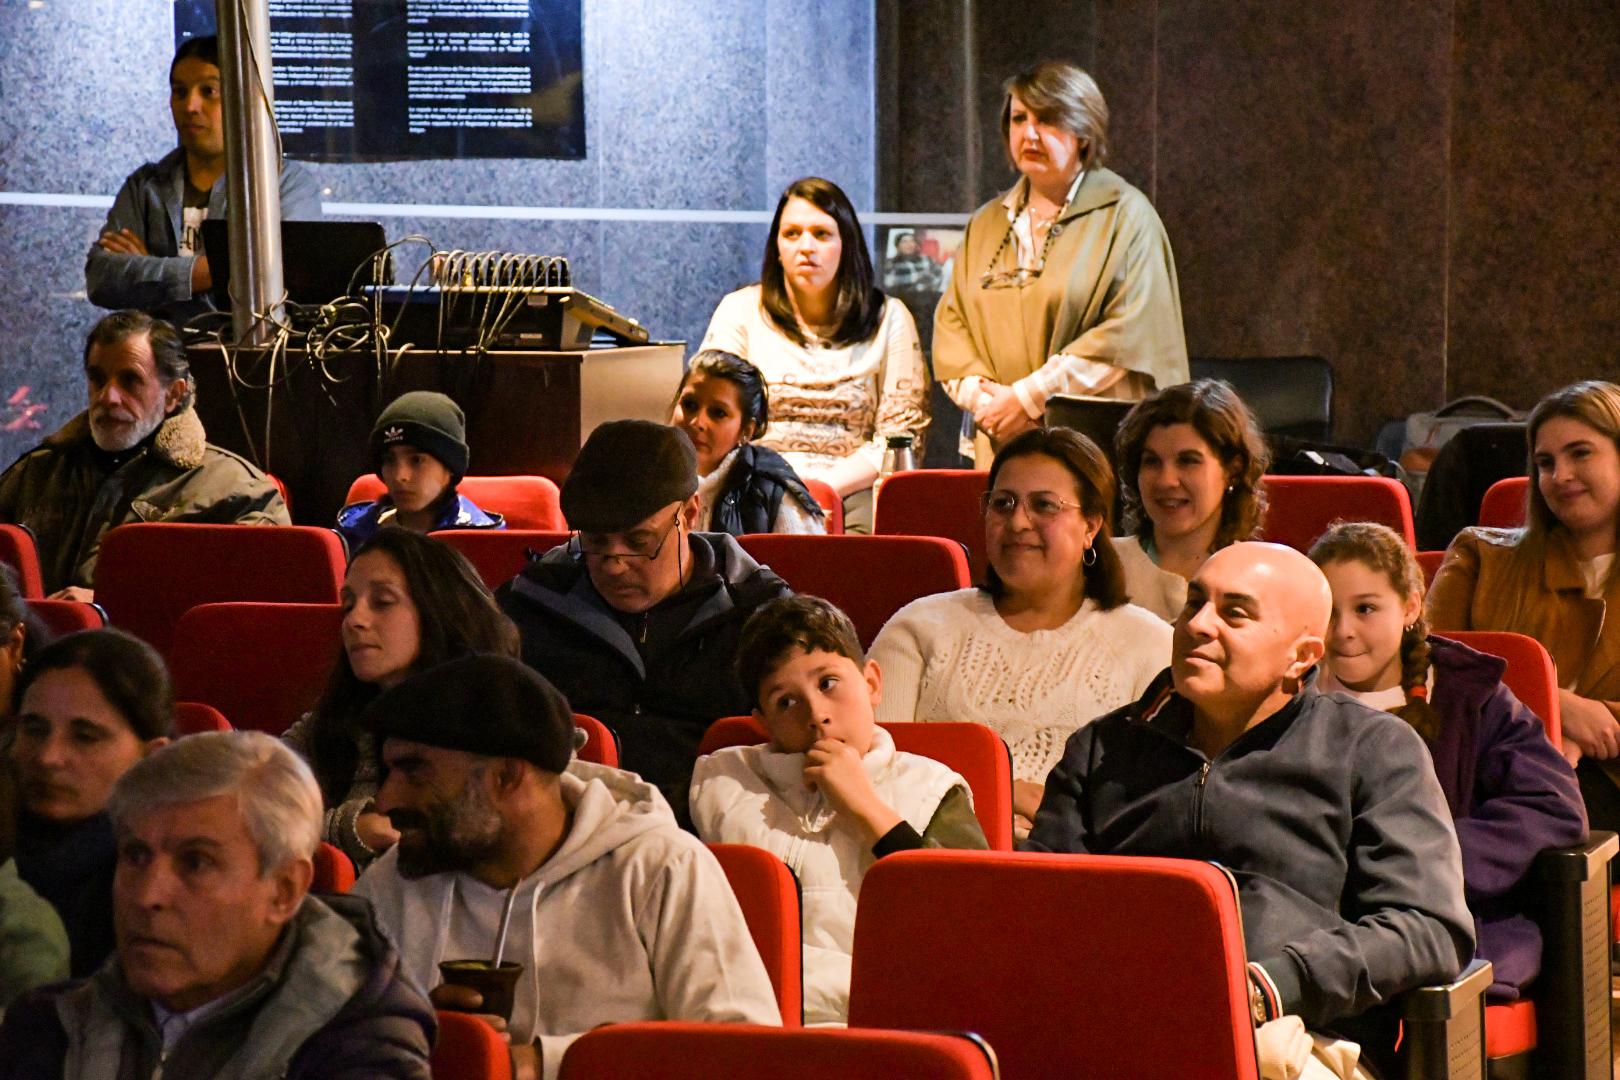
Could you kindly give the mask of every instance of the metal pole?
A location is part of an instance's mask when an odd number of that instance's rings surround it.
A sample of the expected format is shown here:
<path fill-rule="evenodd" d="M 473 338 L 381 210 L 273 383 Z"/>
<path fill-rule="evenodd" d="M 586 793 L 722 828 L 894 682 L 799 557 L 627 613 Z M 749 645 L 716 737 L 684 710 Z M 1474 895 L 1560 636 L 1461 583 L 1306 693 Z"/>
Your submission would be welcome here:
<path fill-rule="evenodd" d="M 281 322 L 282 275 L 279 142 L 273 118 L 268 0 L 216 0 L 216 18 L 219 37 L 225 137 L 232 320 L 237 343 L 261 347 L 274 337 L 273 324 Z"/>

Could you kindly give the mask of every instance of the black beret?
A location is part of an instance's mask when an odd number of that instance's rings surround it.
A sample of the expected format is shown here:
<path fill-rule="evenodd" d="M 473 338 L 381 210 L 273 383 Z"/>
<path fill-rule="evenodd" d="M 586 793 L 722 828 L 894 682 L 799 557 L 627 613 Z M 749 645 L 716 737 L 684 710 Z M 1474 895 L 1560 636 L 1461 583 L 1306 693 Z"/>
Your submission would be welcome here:
<path fill-rule="evenodd" d="M 550 682 L 517 659 L 492 655 L 473 655 L 452 660 L 413 675 L 376 697 L 361 715 L 360 725 L 375 734 L 379 748 L 386 738 L 401 738 L 431 746 L 491 756 L 523 759 L 550 773 L 562 773 L 569 765 L 574 739 L 573 713 L 567 700 Z"/>
<path fill-rule="evenodd" d="M 605 423 L 595 429 L 581 449 L 561 490 L 561 508 L 570 528 L 597 533 L 611 533 L 625 531 L 663 507 L 690 498 L 698 489 L 696 452 L 686 434 L 678 428 L 643 420 L 624 420 Z"/>

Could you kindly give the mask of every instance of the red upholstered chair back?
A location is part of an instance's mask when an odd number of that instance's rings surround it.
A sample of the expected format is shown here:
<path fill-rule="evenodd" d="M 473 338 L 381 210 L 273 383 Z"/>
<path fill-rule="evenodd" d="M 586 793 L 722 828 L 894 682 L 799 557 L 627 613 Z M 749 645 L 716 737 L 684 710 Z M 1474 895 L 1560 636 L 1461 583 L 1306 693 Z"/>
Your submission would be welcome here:
<path fill-rule="evenodd" d="M 181 736 L 210 732 L 226 732 L 234 729 L 223 713 L 212 705 L 191 701 L 176 701 L 174 708 L 174 724 L 176 733 Z"/>
<path fill-rule="evenodd" d="M 438 1033 L 430 1055 L 430 1069 L 433 1080 L 511 1080 L 512 1074 L 510 1054 L 506 1040 L 487 1023 L 471 1014 L 443 1011 L 437 1011 Z"/>
<path fill-rule="evenodd" d="M 752 937 L 775 990 L 784 1026 L 797 1027 L 802 1024 L 802 961 L 800 895 L 795 877 L 779 857 L 763 849 L 746 845 L 710 844 L 709 848 L 719 862 L 740 905 Z"/>
<path fill-rule="evenodd" d="M 1445 551 L 1420 551 L 1415 553 L 1424 577 L 1425 587 L 1432 585 L 1437 572 L 1444 560 Z"/>
<path fill-rule="evenodd" d="M 23 525 L 0 525 L 0 561 L 13 567 L 17 573 L 20 595 L 26 599 L 36 599 L 44 596 L 42 571 L 32 533 Z"/>
<path fill-rule="evenodd" d="M 1531 711 L 1541 718 L 1549 738 L 1556 747 L 1562 748 L 1561 725 L 1557 675 L 1554 662 L 1545 648 L 1534 638 L 1516 633 L 1489 631 L 1444 631 L 1440 636 L 1450 638 L 1481 652 L 1500 657 L 1508 663 L 1502 681 Z"/>
<path fill-rule="evenodd" d="M 561 1064 L 561 1080 L 623 1080 L 629 1076 L 651 1080 L 710 1080 L 734 1077 L 768 1077 L 779 1080 L 994 1080 L 998 1077 L 995 1055 L 986 1042 L 971 1035 L 839 1029 L 788 1029 L 742 1025 L 683 1022 L 644 1022 L 608 1025 L 591 1030 L 571 1045 Z"/>
<path fill-rule="evenodd" d="M 904 851 L 882 859 L 864 877 L 855 927 L 849 1021 L 852 1027 L 975 1031 L 995 1047 L 1006 1077 L 1030 1080 L 1099 1076 L 1128 1080 L 1197 1076 L 1204 1080 L 1253 1080 L 1258 1074 L 1247 995 L 1243 938 L 1235 890 L 1226 873 L 1210 864 L 1170 859 L 992 852 Z M 1061 1019 L 1053 1019 L 1054 991 L 1062 1000 Z"/>
<path fill-rule="evenodd" d="M 571 534 L 567 531 L 518 529 L 502 530 L 444 530 L 430 534 L 434 539 L 452 546 L 468 559 L 486 585 L 492 590 L 514 579 L 526 566 L 531 552 L 537 556 L 568 542 Z"/>
<path fill-rule="evenodd" d="M 886 621 L 902 606 L 922 596 L 965 588 L 971 584 L 968 562 L 960 543 L 930 536 L 832 536 L 761 534 L 742 537 L 740 543 L 748 553 L 782 577 L 796 592 L 823 597 L 840 607 L 853 621 L 863 646 L 869 646 Z"/>
<path fill-rule="evenodd" d="M 337 603 L 346 565 L 343 543 L 334 531 L 314 527 L 141 523 L 115 527 L 101 539 L 94 591 L 113 625 L 142 637 L 166 656 L 178 621 L 190 607 L 217 602 Z"/>
<path fill-rule="evenodd" d="M 988 485 L 988 470 L 923 469 L 892 474 L 884 483 L 877 497 L 873 533 L 881 535 L 939 536 L 960 542 L 968 552 L 972 580 L 982 581 L 987 564 L 983 515 L 980 510 L 980 499 Z"/>
<path fill-rule="evenodd" d="M 552 480 L 541 476 L 514 475 L 510 476 L 467 476 L 458 484 L 458 492 L 487 512 L 501 513 L 509 528 L 531 530 L 565 530 L 567 526 L 561 509 L 559 488 Z M 346 498 L 346 504 L 373 501 L 386 494 L 386 487 L 377 475 L 367 474 L 354 480 Z"/>
<path fill-rule="evenodd" d="M 616 734 L 602 722 L 586 714 L 574 713 L 574 723 L 577 728 L 586 731 L 587 741 L 577 752 L 580 760 L 615 768 L 619 767 L 619 748 Z"/>
<path fill-rule="evenodd" d="M 1262 479 L 1269 503 L 1262 529 L 1264 539 L 1306 551 L 1334 521 L 1371 521 L 1389 526 L 1406 540 L 1409 547 L 1416 548 L 1414 523 L 1409 494 L 1400 482 L 1384 477 L 1352 476 L 1267 476 Z"/>
<path fill-rule="evenodd" d="M 818 480 L 804 480 L 806 486 L 826 514 L 825 522 L 827 535 L 840 535 L 844 533 L 843 500 L 829 484 Z"/>
<path fill-rule="evenodd" d="M 59 636 L 84 630 L 99 629 L 107 624 L 106 612 L 97 604 L 62 600 L 28 599 L 29 606 L 51 631 Z"/>
<path fill-rule="evenodd" d="M 321 893 L 348 893 L 357 880 L 356 867 L 348 855 L 334 845 L 323 841 L 318 844 L 314 857 L 314 875 L 311 885 L 311 891 Z"/>
<path fill-rule="evenodd" d="M 291 508 L 290 493 L 284 481 L 274 474 L 265 473 L 266 477 L 276 488 L 288 510 L 290 516 Z"/>
<path fill-rule="evenodd" d="M 951 768 L 966 780 L 972 793 L 975 811 L 992 850 L 1011 851 L 1013 844 L 1012 828 L 1011 759 L 1006 745 L 996 733 L 984 725 L 959 722 L 921 722 L 883 725 L 893 738 L 898 750 L 937 760 Z M 699 744 L 700 756 L 726 747 L 758 744 L 768 741 L 768 731 L 752 715 L 721 718 L 709 726 Z"/>
<path fill-rule="evenodd" d="M 196 606 L 181 616 L 172 642 L 170 664 L 177 695 L 185 700 L 206 702 L 221 710 L 238 728 L 263 731 L 278 736 L 312 708 L 323 693 L 341 647 L 342 608 L 336 604 L 221 603 Z"/>
<path fill-rule="evenodd" d="M 1527 477 L 1509 477 L 1497 481 L 1488 488 L 1481 501 L 1478 525 L 1490 527 L 1517 528 L 1524 525 L 1527 517 L 1527 506 L 1529 481 Z"/>

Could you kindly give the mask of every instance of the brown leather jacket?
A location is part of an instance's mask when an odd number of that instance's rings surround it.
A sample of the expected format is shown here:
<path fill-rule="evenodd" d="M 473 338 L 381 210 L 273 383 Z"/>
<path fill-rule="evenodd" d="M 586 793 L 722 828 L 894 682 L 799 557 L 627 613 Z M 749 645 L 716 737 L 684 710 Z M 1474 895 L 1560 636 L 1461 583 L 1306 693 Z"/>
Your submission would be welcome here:
<path fill-rule="evenodd" d="M 289 511 L 272 481 L 246 460 L 207 443 L 204 429 L 194 410 L 189 407 L 165 420 L 150 444 L 109 474 L 97 460 L 86 413 L 81 413 L 0 475 L 0 522 L 26 525 L 34 534 L 47 593 L 70 585 L 91 588 L 101 536 L 115 525 L 146 521 L 224 524 L 290 524 Z"/>

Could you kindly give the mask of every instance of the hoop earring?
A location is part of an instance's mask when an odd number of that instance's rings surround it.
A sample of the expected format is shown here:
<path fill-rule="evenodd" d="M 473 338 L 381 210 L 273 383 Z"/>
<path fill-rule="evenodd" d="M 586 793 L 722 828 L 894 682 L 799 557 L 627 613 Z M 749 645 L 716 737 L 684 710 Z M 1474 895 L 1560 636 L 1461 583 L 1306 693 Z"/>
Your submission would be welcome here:
<path fill-rule="evenodd" d="M 1098 558 L 1095 545 L 1086 547 L 1082 561 L 1084 567 L 1091 567 L 1095 565 Z"/>

